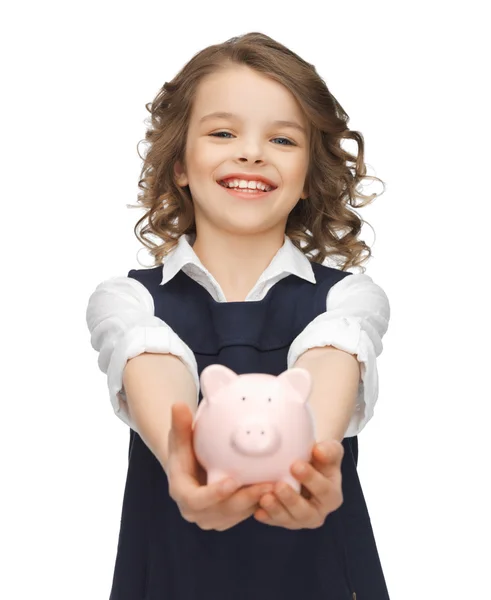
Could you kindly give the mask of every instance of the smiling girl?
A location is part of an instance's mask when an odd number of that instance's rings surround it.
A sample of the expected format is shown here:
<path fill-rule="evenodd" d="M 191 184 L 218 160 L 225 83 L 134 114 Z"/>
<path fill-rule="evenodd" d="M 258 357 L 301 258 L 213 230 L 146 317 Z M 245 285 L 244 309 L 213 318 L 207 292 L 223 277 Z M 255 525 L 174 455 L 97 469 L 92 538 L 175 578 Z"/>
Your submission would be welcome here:
<path fill-rule="evenodd" d="M 146 210 L 134 230 L 154 258 L 154 265 L 100 283 L 90 297 L 86 315 L 93 348 L 99 352 L 99 367 L 106 373 L 114 412 L 130 427 L 129 461 L 111 600 L 343 600 L 383 600 L 389 597 L 357 470 L 358 435 L 372 417 L 378 392 L 376 357 L 380 354 L 390 315 L 387 295 L 369 276 L 346 270 L 360 265 L 371 251 L 358 237 L 363 222 L 350 207 L 367 205 L 376 196 L 364 197 L 357 186 L 365 176 L 362 135 L 347 128 L 348 117 L 312 65 L 264 34 L 251 33 L 205 49 L 192 58 L 171 82 L 166 82 L 150 106 L 151 123 L 146 135 L 149 144 L 140 181 L 140 206 Z M 295 461 L 291 473 L 303 484 L 300 494 L 284 483 L 266 482 L 241 488 L 232 479 L 206 486 L 206 477 L 192 450 L 192 418 L 202 397 L 199 382 L 201 371 L 210 364 L 222 364 L 237 372 L 279 374 L 293 366 L 308 369 L 314 382 L 309 400 L 315 419 L 317 438 L 310 462 Z M 358 143 L 358 156 L 352 156 L 340 144 L 346 138 Z"/>

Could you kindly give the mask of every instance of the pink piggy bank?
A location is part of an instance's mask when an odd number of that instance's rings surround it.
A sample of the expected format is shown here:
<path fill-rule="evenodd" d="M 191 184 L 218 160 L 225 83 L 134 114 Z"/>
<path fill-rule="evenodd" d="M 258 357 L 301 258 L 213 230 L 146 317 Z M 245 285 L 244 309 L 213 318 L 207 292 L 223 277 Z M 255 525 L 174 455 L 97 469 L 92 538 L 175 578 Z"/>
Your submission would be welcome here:
<path fill-rule="evenodd" d="M 264 482 L 284 481 L 299 493 L 301 486 L 291 473 L 289 468 L 297 458 L 309 462 L 316 437 L 313 413 L 307 400 L 311 390 L 311 377 L 307 370 L 299 368 L 289 369 L 277 376 L 266 374 L 249 374 L 237 375 L 232 369 L 214 363 L 203 370 L 200 379 L 203 398 L 199 405 L 193 421 L 193 441 L 196 458 L 207 472 L 207 483 L 210 484 L 231 476 L 242 485 Z"/>

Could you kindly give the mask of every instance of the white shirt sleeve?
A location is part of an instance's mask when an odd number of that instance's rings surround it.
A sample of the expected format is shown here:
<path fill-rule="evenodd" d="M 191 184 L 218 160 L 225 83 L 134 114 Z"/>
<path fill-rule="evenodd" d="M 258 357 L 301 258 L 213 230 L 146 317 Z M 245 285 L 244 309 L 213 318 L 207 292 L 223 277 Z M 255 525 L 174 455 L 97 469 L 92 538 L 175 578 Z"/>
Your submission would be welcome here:
<path fill-rule="evenodd" d="M 155 316 L 153 299 L 150 293 L 142 283 L 130 277 L 118 276 L 106 280 L 99 284 L 89 298 L 86 314 L 86 321 L 91 337 L 91 347 L 99 352 L 98 365 L 101 371 L 106 374 L 111 404 L 116 415 L 131 428 L 137 431 L 136 425 L 132 423 L 127 410 L 127 403 L 123 385 L 123 372 L 128 360 L 145 352 L 173 354 L 182 360 L 189 368 L 195 381 L 197 392 L 196 403 L 199 398 L 199 383 L 197 363 L 193 352 L 164 321 Z"/>
<path fill-rule="evenodd" d="M 345 435 L 347 437 L 358 435 L 372 417 L 378 394 L 378 376 L 376 360 L 383 350 L 382 339 L 388 328 L 390 317 L 390 305 L 386 293 L 367 274 L 353 274 L 343 278 L 329 290 L 326 301 L 326 311 L 314 319 L 297 337 L 291 345 L 288 356 L 288 369 L 293 366 L 301 354 L 311 348 L 330 345 L 355 355 L 360 363 L 361 380 L 359 387 L 356 408 Z"/>

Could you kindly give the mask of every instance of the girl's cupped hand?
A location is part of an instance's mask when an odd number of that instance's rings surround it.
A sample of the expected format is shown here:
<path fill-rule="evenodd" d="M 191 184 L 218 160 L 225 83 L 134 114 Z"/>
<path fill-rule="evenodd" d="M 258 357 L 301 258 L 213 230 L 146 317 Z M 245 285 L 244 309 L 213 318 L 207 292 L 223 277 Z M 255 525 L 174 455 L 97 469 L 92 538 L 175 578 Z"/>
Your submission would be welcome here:
<path fill-rule="evenodd" d="M 302 485 L 301 492 L 297 493 L 291 486 L 284 482 L 278 482 L 275 486 L 273 493 L 267 493 L 260 501 L 260 507 L 255 514 L 255 518 L 259 521 L 272 526 L 280 526 L 288 529 L 317 528 L 322 526 L 328 514 L 338 509 L 343 503 L 341 464 L 344 453 L 344 446 L 336 440 L 327 440 L 315 445 L 311 457 L 311 462 L 297 461 L 292 465 L 291 471 L 293 475 Z"/>

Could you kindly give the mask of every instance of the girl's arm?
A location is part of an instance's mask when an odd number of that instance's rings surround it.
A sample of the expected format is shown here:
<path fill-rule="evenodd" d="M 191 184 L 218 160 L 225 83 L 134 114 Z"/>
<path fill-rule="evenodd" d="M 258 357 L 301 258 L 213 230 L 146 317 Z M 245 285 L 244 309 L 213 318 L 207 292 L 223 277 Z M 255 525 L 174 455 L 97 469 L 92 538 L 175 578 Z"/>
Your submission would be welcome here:
<path fill-rule="evenodd" d="M 109 279 L 99 284 L 90 296 L 86 312 L 86 320 L 91 336 L 91 346 L 99 352 L 98 363 L 100 370 L 107 374 L 107 382 L 111 403 L 116 415 L 145 439 L 152 451 L 156 446 L 156 435 L 148 423 L 153 420 L 161 422 L 166 419 L 175 397 L 189 404 L 193 412 L 196 408 L 199 391 L 198 369 L 193 352 L 166 323 L 154 315 L 153 298 L 143 284 L 132 278 L 122 276 Z M 150 414 L 147 420 L 143 413 L 147 402 Z M 131 364 L 128 382 L 122 380 Z M 132 396 L 128 399 L 126 387 L 131 386 Z M 194 389 L 194 400 L 190 396 L 190 389 Z M 158 405 L 158 414 L 151 415 Z M 156 389 L 161 389 L 158 397 Z M 165 399 L 161 398 L 164 389 Z M 188 384 L 191 377 L 192 385 Z"/>
<path fill-rule="evenodd" d="M 331 346 L 308 349 L 297 361 L 294 366 L 305 368 L 311 375 L 313 383 L 309 401 L 313 411 L 316 427 L 316 443 L 331 439 L 342 441 L 352 418 L 357 402 L 358 390 L 360 379 L 360 369 L 358 361 L 355 356 Z"/>
<path fill-rule="evenodd" d="M 387 296 L 381 287 L 374 283 L 370 277 L 364 274 L 353 274 L 345 277 L 330 289 L 326 301 L 326 311 L 313 320 L 297 337 L 291 345 L 288 357 L 288 367 L 304 367 L 312 374 L 313 384 L 310 400 L 316 420 L 318 442 L 331 437 L 340 441 L 345 437 L 357 436 L 372 417 L 378 394 L 378 377 L 376 359 L 383 351 L 382 339 L 387 330 L 390 317 L 390 306 Z"/>
<path fill-rule="evenodd" d="M 128 411 L 130 419 L 135 425 L 140 436 L 167 473 L 168 445 L 168 438 L 171 425 L 171 406 L 177 402 L 184 402 L 189 406 L 194 416 L 196 409 L 196 388 L 193 377 L 188 367 L 177 357 L 171 354 L 144 353 L 129 360 L 124 370 L 123 378 L 126 394 Z"/>

